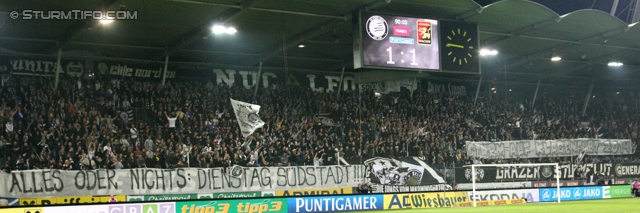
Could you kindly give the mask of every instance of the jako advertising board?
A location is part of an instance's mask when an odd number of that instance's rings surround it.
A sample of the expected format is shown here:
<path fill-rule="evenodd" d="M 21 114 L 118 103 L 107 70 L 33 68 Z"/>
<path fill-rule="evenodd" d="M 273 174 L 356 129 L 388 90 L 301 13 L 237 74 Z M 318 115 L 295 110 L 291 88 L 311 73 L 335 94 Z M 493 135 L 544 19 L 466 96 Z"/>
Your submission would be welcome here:
<path fill-rule="evenodd" d="M 561 201 L 581 200 L 598 199 L 602 199 L 604 194 L 602 186 L 595 186 L 591 187 L 570 187 L 560 188 L 560 197 Z M 545 188 L 540 190 L 540 202 L 556 202 L 558 197 L 558 193 L 557 188 Z"/>
<path fill-rule="evenodd" d="M 334 196 L 312 197 L 290 198 L 288 200 L 289 213 L 335 212 L 355 211 L 372 210 L 383 210 L 383 195 L 355 195 L 353 196 Z"/>
<path fill-rule="evenodd" d="M 186 201 L 176 202 L 176 209 L 175 213 L 252 213 L 287 213 L 287 200 L 283 198 L 265 198 L 263 199 L 255 199 L 233 200 L 219 200 L 197 201 Z"/>
<path fill-rule="evenodd" d="M 540 198 L 539 189 L 516 189 L 512 190 L 499 190 L 477 191 L 475 193 L 475 197 L 473 191 L 468 191 L 469 200 L 473 202 L 474 198 L 478 201 L 503 200 L 517 200 L 523 198 L 527 200 L 527 203 L 540 202 Z"/>
<path fill-rule="evenodd" d="M 390 194 L 384 195 L 384 205 L 385 209 L 401 209 L 410 208 L 414 209 L 419 208 L 421 209 L 426 208 L 445 208 L 457 206 L 458 203 L 467 202 L 468 198 L 467 192 L 440 192 L 438 193 L 423 193 L 401 194 Z"/>

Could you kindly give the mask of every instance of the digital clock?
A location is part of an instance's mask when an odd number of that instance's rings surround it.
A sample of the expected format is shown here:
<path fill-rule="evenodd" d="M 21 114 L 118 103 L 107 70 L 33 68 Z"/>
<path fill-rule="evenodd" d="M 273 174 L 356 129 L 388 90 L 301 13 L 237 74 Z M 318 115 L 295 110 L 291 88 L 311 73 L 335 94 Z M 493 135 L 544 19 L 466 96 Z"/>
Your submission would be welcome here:
<path fill-rule="evenodd" d="M 357 32 L 359 35 L 354 36 L 359 40 L 354 43 L 354 68 L 388 68 L 405 69 L 428 70 L 440 70 L 440 61 L 438 24 L 437 20 L 384 15 L 362 12 L 360 15 L 360 28 Z"/>

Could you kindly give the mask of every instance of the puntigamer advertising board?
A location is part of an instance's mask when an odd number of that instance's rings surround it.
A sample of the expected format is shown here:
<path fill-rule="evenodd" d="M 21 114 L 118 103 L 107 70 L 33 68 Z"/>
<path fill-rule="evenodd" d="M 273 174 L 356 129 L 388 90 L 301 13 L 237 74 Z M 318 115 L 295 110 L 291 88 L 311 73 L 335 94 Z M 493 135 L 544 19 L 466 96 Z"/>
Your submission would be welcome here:
<path fill-rule="evenodd" d="M 383 195 L 354 195 L 350 196 L 334 196 L 312 197 L 289 198 L 288 203 L 289 213 L 304 213 L 327 212 L 361 211 L 368 210 L 383 210 Z"/>

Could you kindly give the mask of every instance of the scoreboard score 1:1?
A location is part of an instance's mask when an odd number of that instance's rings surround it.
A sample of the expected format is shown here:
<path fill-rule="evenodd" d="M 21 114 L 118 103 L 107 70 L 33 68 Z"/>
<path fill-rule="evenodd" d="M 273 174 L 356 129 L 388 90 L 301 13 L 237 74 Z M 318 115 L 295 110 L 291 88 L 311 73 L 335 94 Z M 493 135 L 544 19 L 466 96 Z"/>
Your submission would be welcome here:
<path fill-rule="evenodd" d="M 354 52 L 354 54 L 361 54 L 362 61 L 355 63 L 355 68 L 367 67 L 411 69 L 430 70 L 440 70 L 440 60 L 438 24 L 437 20 L 373 14 L 362 12 L 360 17 L 361 49 L 361 53 Z"/>

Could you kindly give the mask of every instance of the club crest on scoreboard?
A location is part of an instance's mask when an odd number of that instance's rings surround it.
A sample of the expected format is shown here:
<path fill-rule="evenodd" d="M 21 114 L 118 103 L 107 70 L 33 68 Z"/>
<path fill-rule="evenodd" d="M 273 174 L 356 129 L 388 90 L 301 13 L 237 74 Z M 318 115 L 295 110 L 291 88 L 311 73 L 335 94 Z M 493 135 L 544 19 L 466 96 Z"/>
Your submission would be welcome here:
<path fill-rule="evenodd" d="M 375 15 L 369 18 L 366 23 L 366 29 L 367 33 L 372 39 L 377 40 L 382 40 L 386 38 L 388 34 L 388 25 L 386 21 L 383 17 Z"/>

